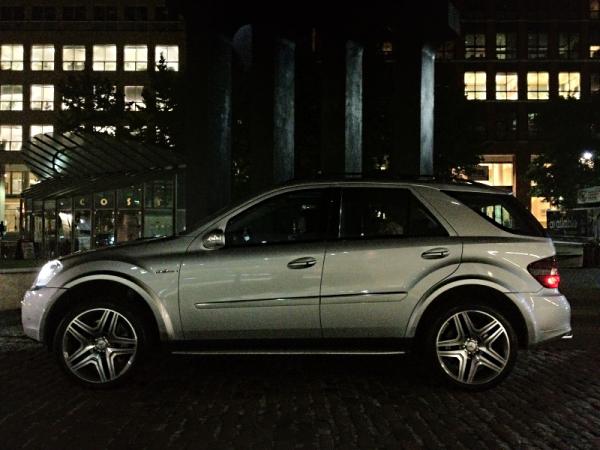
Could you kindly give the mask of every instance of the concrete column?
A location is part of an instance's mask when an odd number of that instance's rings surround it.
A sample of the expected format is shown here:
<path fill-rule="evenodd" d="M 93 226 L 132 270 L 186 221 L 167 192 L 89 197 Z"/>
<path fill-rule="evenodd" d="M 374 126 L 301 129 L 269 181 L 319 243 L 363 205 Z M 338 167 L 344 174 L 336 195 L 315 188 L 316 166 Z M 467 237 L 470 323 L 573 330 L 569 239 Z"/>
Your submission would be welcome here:
<path fill-rule="evenodd" d="M 346 44 L 346 72 L 345 95 L 345 173 L 362 173 L 363 113 L 363 61 L 364 47 L 359 43 L 350 40 Z"/>
<path fill-rule="evenodd" d="M 6 213 L 5 209 L 6 207 L 6 197 L 5 176 L 4 178 L 5 171 L 5 167 L 2 165 L 0 165 L 0 221 L 4 221 L 5 227 L 7 223 L 5 215 Z M 7 229 L 8 231 L 8 226 Z"/>
<path fill-rule="evenodd" d="M 295 129 L 295 43 L 286 39 L 281 39 L 276 43 L 275 56 L 274 90 L 273 131 L 273 177 L 276 184 L 294 178 L 295 154 L 294 147 Z"/>
<path fill-rule="evenodd" d="M 202 218 L 229 203 L 231 196 L 231 134 L 232 124 L 231 95 L 231 79 L 232 49 L 230 40 L 223 34 L 204 26 L 188 43 L 186 79 L 185 128 L 186 132 L 185 149 L 187 166 L 185 176 L 186 220 L 188 228 Z"/>
<path fill-rule="evenodd" d="M 424 45 L 421 52 L 421 88 L 420 93 L 421 103 L 420 126 L 420 160 L 419 175 L 433 175 L 433 154 L 434 132 L 434 98 L 435 82 L 434 78 L 435 68 L 435 50 L 429 45 Z"/>
<path fill-rule="evenodd" d="M 321 167 L 323 172 L 327 174 L 338 174 L 345 171 L 345 110 L 346 56 L 345 41 L 335 34 L 328 34 L 324 32 L 322 36 L 321 97 Z"/>

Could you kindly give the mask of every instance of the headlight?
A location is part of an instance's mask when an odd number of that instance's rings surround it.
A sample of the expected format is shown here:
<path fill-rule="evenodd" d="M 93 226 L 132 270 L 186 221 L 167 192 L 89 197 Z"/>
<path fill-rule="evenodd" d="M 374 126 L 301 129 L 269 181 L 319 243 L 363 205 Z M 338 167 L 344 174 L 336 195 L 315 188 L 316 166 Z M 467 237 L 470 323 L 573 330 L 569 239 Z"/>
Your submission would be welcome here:
<path fill-rule="evenodd" d="M 57 260 L 53 260 L 46 263 L 42 268 L 38 274 L 33 286 L 34 288 L 38 288 L 46 286 L 52 279 L 56 275 L 61 271 L 63 266 L 61 262 Z"/>

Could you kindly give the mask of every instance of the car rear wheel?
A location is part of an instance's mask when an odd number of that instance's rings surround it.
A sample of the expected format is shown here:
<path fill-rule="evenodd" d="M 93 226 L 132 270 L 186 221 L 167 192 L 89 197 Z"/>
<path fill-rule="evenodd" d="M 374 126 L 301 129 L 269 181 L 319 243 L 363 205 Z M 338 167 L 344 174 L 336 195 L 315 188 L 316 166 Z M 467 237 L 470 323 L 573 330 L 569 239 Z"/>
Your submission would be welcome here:
<path fill-rule="evenodd" d="M 471 390 L 481 390 L 489 388 L 497 384 L 507 376 L 515 363 L 518 344 L 516 335 L 509 321 L 498 310 L 480 305 L 465 305 L 452 308 L 439 315 L 427 333 L 426 342 L 427 358 L 435 375 L 455 386 Z"/>
<path fill-rule="evenodd" d="M 126 306 L 107 301 L 97 300 L 78 305 L 68 312 L 59 325 L 54 336 L 53 348 L 61 366 L 73 380 L 90 387 L 106 387 L 113 386 L 123 381 L 139 365 L 147 339 L 147 335 L 142 322 L 134 312 Z"/>

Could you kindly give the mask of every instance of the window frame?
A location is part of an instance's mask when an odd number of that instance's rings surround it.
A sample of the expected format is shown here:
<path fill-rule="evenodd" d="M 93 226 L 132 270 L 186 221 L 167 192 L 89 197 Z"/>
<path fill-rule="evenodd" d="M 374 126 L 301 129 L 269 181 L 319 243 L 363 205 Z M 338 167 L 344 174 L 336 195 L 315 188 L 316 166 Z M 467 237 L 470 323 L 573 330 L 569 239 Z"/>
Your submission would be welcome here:
<path fill-rule="evenodd" d="M 0 70 L 5 71 L 24 71 L 24 45 L 20 44 L 2 44 L 0 47 Z M 4 59 L 4 54 L 6 50 L 6 52 L 10 51 L 10 59 Z M 15 59 L 15 51 L 20 58 L 21 59 Z M 21 55 L 18 55 L 19 51 Z"/>
<path fill-rule="evenodd" d="M 496 72 L 495 79 L 495 99 L 499 101 L 514 101 L 519 100 L 519 81 L 518 72 Z M 516 82 L 515 90 L 509 90 L 510 81 L 513 77 Z M 503 82 L 498 79 L 504 77 Z"/>
<path fill-rule="evenodd" d="M 115 44 L 94 44 L 92 48 L 92 71 L 97 72 L 105 72 L 107 71 L 112 72 L 117 71 L 118 57 L 117 53 L 118 51 L 118 46 Z M 106 58 L 107 50 L 112 49 L 110 48 L 114 48 L 114 60 L 110 59 L 110 60 Z M 102 56 L 96 54 L 100 52 L 101 49 L 103 53 Z"/>
<path fill-rule="evenodd" d="M 550 96 L 550 73 L 547 71 L 528 71 L 526 80 L 527 84 L 527 100 L 542 101 L 549 100 Z M 540 81 L 539 83 L 540 74 L 545 74 L 547 78 L 547 90 L 540 90 Z M 536 77 L 536 81 L 535 85 L 537 89 L 535 90 L 530 90 L 530 80 L 529 82 L 530 75 L 533 75 L 534 73 Z M 540 94 L 547 94 L 544 96 L 540 97 Z"/>
<path fill-rule="evenodd" d="M 86 45 L 62 45 L 62 71 L 84 71 L 86 62 Z M 83 59 L 77 59 L 77 51 L 80 51 L 83 50 Z M 71 57 L 66 57 L 66 52 L 70 52 L 69 51 L 73 52 Z"/>
<path fill-rule="evenodd" d="M 486 36 L 485 32 L 475 32 L 471 33 L 466 33 L 464 40 L 464 51 L 465 59 L 485 59 L 487 55 L 486 54 Z M 472 37 L 472 43 L 468 42 L 470 37 Z"/>
<path fill-rule="evenodd" d="M 148 45 L 144 44 L 127 44 L 123 46 L 123 71 L 128 72 L 142 72 L 148 70 Z M 128 59 L 128 53 L 133 51 L 134 57 L 133 59 Z M 145 54 L 145 58 L 140 58 L 140 53 Z"/>
<path fill-rule="evenodd" d="M 574 71 L 570 72 L 558 72 L 557 77 L 557 93 L 558 97 L 565 98 L 571 98 L 580 100 L 581 96 L 581 72 Z M 560 81 L 562 75 L 567 75 L 567 81 L 568 87 L 566 91 L 560 87 L 563 85 Z M 576 74 L 576 89 L 574 89 L 573 83 L 575 83 L 574 79 L 570 78 Z"/>
<path fill-rule="evenodd" d="M 487 100 L 487 71 L 463 71 L 464 94 L 467 100 L 472 101 L 482 101 Z M 474 89 L 468 89 L 468 85 L 466 81 L 467 74 L 473 74 L 473 78 L 475 82 L 471 85 Z M 477 83 L 478 76 L 483 76 L 483 83 Z M 477 87 L 480 86 L 484 86 L 484 90 L 478 90 Z M 483 93 L 482 98 L 479 94 Z"/>
<path fill-rule="evenodd" d="M 54 44 L 32 44 L 31 46 L 30 67 L 31 71 L 54 71 L 55 69 L 56 50 Z M 40 50 L 42 54 L 41 59 L 34 59 L 34 53 L 36 50 Z"/>
<path fill-rule="evenodd" d="M 21 84 L 2 84 L 0 87 L 0 111 L 23 111 L 24 86 Z M 14 92 L 14 88 L 20 88 L 20 94 L 20 99 L 14 97 L 19 94 Z M 12 88 L 12 92 L 10 94 L 2 92 L 7 88 Z M 9 99 L 5 100 L 2 95 L 10 95 Z M 8 108 L 4 108 L 4 104 L 8 104 Z"/>

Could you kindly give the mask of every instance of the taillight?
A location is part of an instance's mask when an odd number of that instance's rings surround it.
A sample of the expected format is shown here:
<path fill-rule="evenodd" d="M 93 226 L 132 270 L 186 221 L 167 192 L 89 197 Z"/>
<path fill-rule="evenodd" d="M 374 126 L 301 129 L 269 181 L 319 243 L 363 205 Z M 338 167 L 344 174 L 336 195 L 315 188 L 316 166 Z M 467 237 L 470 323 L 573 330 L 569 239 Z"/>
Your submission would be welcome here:
<path fill-rule="evenodd" d="M 531 263 L 528 268 L 529 273 L 543 286 L 547 288 L 558 288 L 560 283 L 560 275 L 556 258 L 553 256 Z"/>

